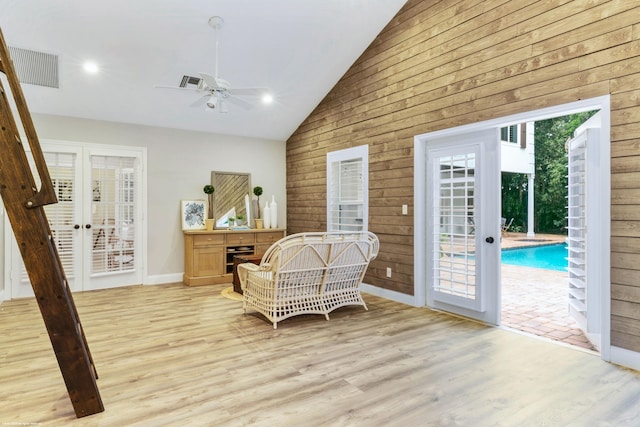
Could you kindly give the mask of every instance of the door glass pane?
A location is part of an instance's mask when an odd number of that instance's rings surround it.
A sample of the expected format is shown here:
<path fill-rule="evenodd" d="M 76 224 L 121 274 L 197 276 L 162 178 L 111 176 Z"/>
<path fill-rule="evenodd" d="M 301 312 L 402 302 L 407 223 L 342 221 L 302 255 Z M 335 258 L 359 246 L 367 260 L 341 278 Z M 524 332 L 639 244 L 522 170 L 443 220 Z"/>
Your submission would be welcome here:
<path fill-rule="evenodd" d="M 135 270 L 136 252 L 135 237 L 135 192 L 137 191 L 135 177 L 135 158 L 111 156 L 91 156 L 92 214 L 93 236 L 91 274 L 95 274 Z"/>
<path fill-rule="evenodd" d="M 475 152 L 441 157 L 436 160 L 439 168 L 437 187 L 439 194 L 438 202 L 434 204 L 433 218 L 436 223 L 432 226 L 434 247 L 433 273 L 433 286 L 436 291 L 447 294 L 472 299 L 476 298 L 475 230 L 475 205 L 474 201 L 475 177 Z"/>

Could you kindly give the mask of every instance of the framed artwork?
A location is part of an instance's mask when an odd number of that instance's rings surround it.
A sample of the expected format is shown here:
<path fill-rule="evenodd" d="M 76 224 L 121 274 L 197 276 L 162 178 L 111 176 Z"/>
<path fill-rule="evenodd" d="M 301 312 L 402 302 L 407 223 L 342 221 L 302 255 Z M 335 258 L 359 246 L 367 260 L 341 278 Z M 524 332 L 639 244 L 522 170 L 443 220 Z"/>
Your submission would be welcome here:
<path fill-rule="evenodd" d="M 205 222 L 206 202 L 203 200 L 182 200 L 181 204 L 182 230 L 192 230 L 205 229 Z"/>

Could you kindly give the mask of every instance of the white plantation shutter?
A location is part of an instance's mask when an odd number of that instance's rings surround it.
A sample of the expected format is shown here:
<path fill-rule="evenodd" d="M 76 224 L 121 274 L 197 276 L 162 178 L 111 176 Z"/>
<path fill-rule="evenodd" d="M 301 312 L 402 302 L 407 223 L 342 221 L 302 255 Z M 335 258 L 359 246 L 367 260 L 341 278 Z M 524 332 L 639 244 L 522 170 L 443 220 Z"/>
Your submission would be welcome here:
<path fill-rule="evenodd" d="M 44 207 L 62 264 L 67 278 L 71 279 L 75 277 L 77 273 L 74 269 L 74 257 L 78 255 L 74 252 L 75 244 L 74 239 L 78 238 L 74 228 L 76 222 L 74 216 L 78 199 L 75 176 L 76 162 L 76 153 L 53 153 L 45 152 L 44 155 L 58 199 L 58 203 L 50 205 Z M 20 273 L 21 281 L 25 283 L 29 282 L 25 267 L 21 262 Z M 33 160 L 30 156 L 31 166 L 34 170 Z"/>
<path fill-rule="evenodd" d="M 468 299 L 470 308 L 477 298 L 477 272 L 475 255 L 476 251 L 475 220 L 476 220 L 475 193 L 477 182 L 476 170 L 477 152 L 470 151 L 465 153 L 451 155 L 447 153 L 440 156 L 434 153 L 430 167 L 435 194 L 439 194 L 438 198 L 434 198 L 431 229 L 433 246 L 433 260 L 432 283 L 435 291 Z"/>
<path fill-rule="evenodd" d="M 135 235 L 135 208 L 136 176 L 135 172 L 136 158 L 112 156 L 95 156 L 91 157 L 93 249 L 91 274 L 111 273 L 122 271 L 131 271 L 135 269 L 136 254 Z"/>
<path fill-rule="evenodd" d="M 568 157 L 568 232 L 568 265 L 569 287 L 569 303 L 570 311 L 580 326 L 586 328 L 587 301 L 586 288 L 586 165 L 586 134 L 571 141 Z"/>
<path fill-rule="evenodd" d="M 368 203 L 367 197 L 368 189 L 368 146 L 362 146 L 327 154 L 327 231 L 367 231 Z"/>

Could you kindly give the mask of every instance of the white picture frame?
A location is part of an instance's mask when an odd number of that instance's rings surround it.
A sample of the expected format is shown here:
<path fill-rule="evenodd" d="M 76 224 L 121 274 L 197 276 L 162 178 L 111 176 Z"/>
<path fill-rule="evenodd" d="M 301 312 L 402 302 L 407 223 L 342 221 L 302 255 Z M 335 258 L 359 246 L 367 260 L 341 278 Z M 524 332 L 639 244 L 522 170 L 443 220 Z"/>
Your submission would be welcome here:
<path fill-rule="evenodd" d="M 181 208 L 182 230 L 200 230 L 206 228 L 205 222 L 206 216 L 206 204 L 205 200 L 181 200 Z"/>

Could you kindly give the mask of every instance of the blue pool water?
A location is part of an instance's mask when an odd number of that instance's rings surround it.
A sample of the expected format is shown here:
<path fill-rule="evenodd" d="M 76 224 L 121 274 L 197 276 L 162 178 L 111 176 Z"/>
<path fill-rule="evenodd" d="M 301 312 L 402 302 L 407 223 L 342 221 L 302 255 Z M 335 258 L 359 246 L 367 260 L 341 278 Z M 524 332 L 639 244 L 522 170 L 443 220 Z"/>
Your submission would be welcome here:
<path fill-rule="evenodd" d="M 523 266 L 544 269 L 567 271 L 568 262 L 567 261 L 568 253 L 566 244 L 556 244 L 534 247 L 511 249 L 506 249 L 501 251 L 501 262 L 507 264 Z"/>

